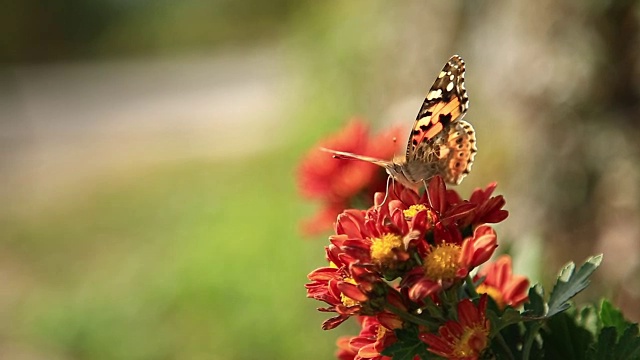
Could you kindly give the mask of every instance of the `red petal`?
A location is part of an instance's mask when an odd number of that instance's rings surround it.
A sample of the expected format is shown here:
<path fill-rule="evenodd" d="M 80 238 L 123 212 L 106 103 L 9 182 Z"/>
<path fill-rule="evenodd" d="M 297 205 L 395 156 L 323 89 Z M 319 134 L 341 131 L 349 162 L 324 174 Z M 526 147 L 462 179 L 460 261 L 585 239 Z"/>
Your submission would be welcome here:
<path fill-rule="evenodd" d="M 428 187 L 429 196 L 430 202 L 431 207 L 437 211 L 440 214 L 444 213 L 446 206 L 446 188 L 445 184 L 443 180 L 440 176 L 434 176 L 430 181 Z"/>
<path fill-rule="evenodd" d="M 438 283 L 427 279 L 422 279 L 414 284 L 409 291 L 409 296 L 411 300 L 415 301 L 419 301 L 432 294 L 440 290 L 442 286 Z"/>
<path fill-rule="evenodd" d="M 388 329 L 398 329 L 403 327 L 403 321 L 397 316 L 393 314 L 384 312 L 376 316 L 381 325 Z"/>
<path fill-rule="evenodd" d="M 335 279 L 337 275 L 338 269 L 329 267 L 322 267 L 324 268 L 319 268 L 313 271 L 307 276 L 309 280 L 316 281 L 328 281 L 331 279 Z"/>
<path fill-rule="evenodd" d="M 458 313 L 458 322 L 463 326 L 472 327 L 479 323 L 483 321 L 477 309 L 470 299 L 464 299 L 459 302 L 457 307 Z"/>
<path fill-rule="evenodd" d="M 330 330 L 338 326 L 348 319 L 348 316 L 340 315 L 334 317 L 324 321 L 322 324 L 322 329 L 325 330 Z"/>
<path fill-rule="evenodd" d="M 356 285 L 342 281 L 338 282 L 337 286 L 341 293 L 348 297 L 352 299 L 360 302 L 364 302 L 368 300 L 368 297 L 364 294 L 360 290 Z"/>
<path fill-rule="evenodd" d="M 446 217 L 441 220 L 443 224 L 447 225 L 472 213 L 476 209 L 477 205 L 472 203 L 464 203 L 454 207 L 454 208 L 447 212 Z"/>

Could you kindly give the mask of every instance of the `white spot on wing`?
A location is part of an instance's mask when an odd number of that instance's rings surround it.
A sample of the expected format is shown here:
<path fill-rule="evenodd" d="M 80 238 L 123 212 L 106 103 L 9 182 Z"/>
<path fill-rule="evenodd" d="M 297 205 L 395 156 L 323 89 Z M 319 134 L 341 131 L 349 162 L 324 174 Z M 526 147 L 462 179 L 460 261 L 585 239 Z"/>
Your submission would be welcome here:
<path fill-rule="evenodd" d="M 449 82 L 446 88 L 447 91 L 452 91 L 452 90 L 454 86 L 453 82 Z"/>
<path fill-rule="evenodd" d="M 427 100 L 432 100 L 438 98 L 440 98 L 442 95 L 442 90 L 440 89 L 436 90 L 434 90 L 429 92 L 426 97 Z"/>

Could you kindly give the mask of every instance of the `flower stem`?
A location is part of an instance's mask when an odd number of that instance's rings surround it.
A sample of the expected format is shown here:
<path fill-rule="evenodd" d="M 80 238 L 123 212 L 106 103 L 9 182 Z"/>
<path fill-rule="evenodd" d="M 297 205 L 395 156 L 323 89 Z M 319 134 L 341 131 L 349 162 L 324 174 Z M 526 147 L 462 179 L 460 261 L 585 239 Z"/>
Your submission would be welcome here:
<path fill-rule="evenodd" d="M 498 332 L 496 337 L 500 346 L 503 348 L 504 352 L 508 357 L 509 360 L 515 360 L 515 358 L 513 354 L 509 348 L 505 340 L 501 334 L 499 333 Z"/>
<path fill-rule="evenodd" d="M 430 321 L 401 310 L 394 306 L 390 304 L 386 304 L 386 309 L 387 309 L 404 320 L 418 325 L 422 325 L 430 327 L 434 327 L 438 325 L 436 322 Z"/>
<path fill-rule="evenodd" d="M 473 280 L 470 275 L 467 275 L 466 280 L 465 280 L 468 285 L 466 288 L 469 290 L 470 294 L 469 294 L 472 299 L 477 298 L 478 296 Z"/>
<path fill-rule="evenodd" d="M 522 359 L 524 360 L 528 360 L 530 355 L 531 348 L 536 335 L 543 324 L 542 321 L 537 321 L 536 323 L 532 324 L 530 328 L 529 327 L 526 336 L 525 334 L 526 337 L 523 348 L 522 355 L 523 353 Z"/>

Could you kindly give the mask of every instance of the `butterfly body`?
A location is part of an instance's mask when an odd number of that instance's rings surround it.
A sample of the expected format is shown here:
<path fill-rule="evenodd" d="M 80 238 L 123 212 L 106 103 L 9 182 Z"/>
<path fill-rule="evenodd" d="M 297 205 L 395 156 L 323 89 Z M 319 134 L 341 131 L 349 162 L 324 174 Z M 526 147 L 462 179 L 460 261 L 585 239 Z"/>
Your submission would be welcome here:
<path fill-rule="evenodd" d="M 398 156 L 390 161 L 344 152 L 327 149 L 323 150 L 333 153 L 335 158 L 363 160 L 384 167 L 389 175 L 407 187 L 417 190 L 428 180 L 435 175 L 441 175 L 444 181 L 451 184 L 459 184 L 470 171 L 477 151 L 475 133 L 474 129 L 468 122 L 461 120 L 467 111 L 469 102 L 464 85 L 464 76 L 465 68 L 464 61 L 458 56 L 454 55 L 447 62 L 429 91 L 418 114 L 410 135 L 405 156 Z"/>

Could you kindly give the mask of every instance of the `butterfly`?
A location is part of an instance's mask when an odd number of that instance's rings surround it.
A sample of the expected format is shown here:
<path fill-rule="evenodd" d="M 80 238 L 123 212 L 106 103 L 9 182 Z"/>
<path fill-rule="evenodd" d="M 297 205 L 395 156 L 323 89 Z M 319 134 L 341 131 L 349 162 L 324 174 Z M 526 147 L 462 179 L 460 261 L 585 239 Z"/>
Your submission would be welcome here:
<path fill-rule="evenodd" d="M 405 155 L 396 157 L 390 161 L 339 151 L 327 149 L 322 149 L 333 154 L 336 159 L 354 159 L 369 162 L 383 167 L 391 177 L 404 185 L 417 191 L 427 180 L 439 174 L 445 182 L 458 185 L 470 171 L 477 151 L 475 132 L 471 124 L 462 120 L 469 107 L 469 101 L 464 82 L 465 64 L 460 56 L 454 55 L 447 62 L 431 87 L 419 111 L 410 134 Z"/>

